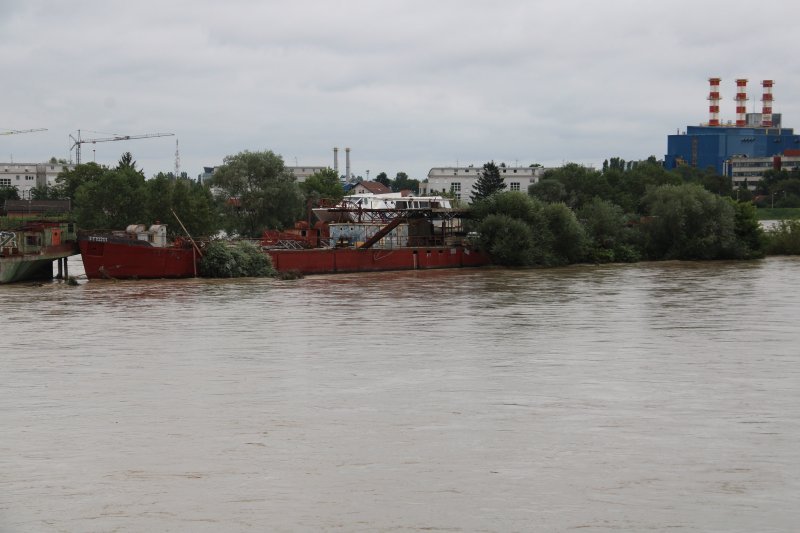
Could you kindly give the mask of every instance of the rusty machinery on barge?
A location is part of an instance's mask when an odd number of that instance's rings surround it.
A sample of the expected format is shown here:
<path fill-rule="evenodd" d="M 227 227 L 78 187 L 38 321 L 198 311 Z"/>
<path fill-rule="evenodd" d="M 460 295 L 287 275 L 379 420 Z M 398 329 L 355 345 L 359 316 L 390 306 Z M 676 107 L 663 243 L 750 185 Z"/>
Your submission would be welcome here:
<path fill-rule="evenodd" d="M 297 223 L 293 229 L 285 231 L 266 231 L 260 244 L 270 256 L 276 269 L 282 272 L 295 271 L 304 274 L 471 267 L 484 266 L 490 263 L 489 257 L 464 231 L 463 220 L 467 214 L 466 210 L 453 208 L 443 202 L 433 201 L 429 198 L 417 197 L 395 202 L 392 208 L 363 202 L 357 203 L 350 199 L 328 207 L 317 208 L 313 211 L 321 220 L 313 225 L 307 221 Z"/>

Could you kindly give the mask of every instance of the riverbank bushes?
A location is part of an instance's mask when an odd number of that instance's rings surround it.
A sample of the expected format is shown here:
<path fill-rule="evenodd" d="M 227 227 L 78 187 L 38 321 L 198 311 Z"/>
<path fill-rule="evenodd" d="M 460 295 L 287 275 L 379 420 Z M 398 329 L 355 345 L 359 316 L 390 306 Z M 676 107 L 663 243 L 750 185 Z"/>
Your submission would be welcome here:
<path fill-rule="evenodd" d="M 769 255 L 800 255 L 800 220 L 789 220 L 779 222 L 776 226 L 765 232 L 764 241 L 765 252 Z"/>
<path fill-rule="evenodd" d="M 518 192 L 498 193 L 473 205 L 472 211 L 483 246 L 497 264 L 512 266 L 553 266 L 583 262 L 598 263 L 677 259 L 688 260 L 725 259 L 749 259 L 763 256 L 762 234 L 753 206 L 713 194 L 696 184 L 667 184 L 650 188 L 640 201 L 640 213 L 625 213 L 623 208 L 609 200 L 600 198 L 582 199 L 578 209 L 572 210 L 564 202 L 546 203 L 537 198 Z"/>
<path fill-rule="evenodd" d="M 261 277 L 275 276 L 276 272 L 268 255 L 264 253 L 255 245 L 248 241 L 240 241 L 233 243 L 222 241 L 213 241 L 205 248 L 200 264 L 200 275 L 204 277 L 218 278 Z"/>
<path fill-rule="evenodd" d="M 496 263 L 511 266 L 556 266 L 575 262 L 582 257 L 585 238 L 585 231 L 575 217 L 575 213 L 562 203 L 547 204 L 537 199 L 518 192 L 506 192 L 494 194 L 473 204 L 472 211 L 474 217 L 479 220 L 478 230 L 482 247 L 488 251 Z"/>

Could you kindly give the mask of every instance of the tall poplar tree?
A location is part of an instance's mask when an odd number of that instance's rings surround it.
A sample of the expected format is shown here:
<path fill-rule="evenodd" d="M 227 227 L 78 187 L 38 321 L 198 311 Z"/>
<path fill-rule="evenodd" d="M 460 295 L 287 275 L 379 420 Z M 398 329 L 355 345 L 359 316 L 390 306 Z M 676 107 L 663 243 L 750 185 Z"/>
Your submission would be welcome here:
<path fill-rule="evenodd" d="M 507 187 L 501 176 L 498 166 L 492 161 L 484 164 L 481 174 L 473 186 L 473 191 L 471 195 L 472 202 L 486 198 L 497 192 L 502 191 Z"/>

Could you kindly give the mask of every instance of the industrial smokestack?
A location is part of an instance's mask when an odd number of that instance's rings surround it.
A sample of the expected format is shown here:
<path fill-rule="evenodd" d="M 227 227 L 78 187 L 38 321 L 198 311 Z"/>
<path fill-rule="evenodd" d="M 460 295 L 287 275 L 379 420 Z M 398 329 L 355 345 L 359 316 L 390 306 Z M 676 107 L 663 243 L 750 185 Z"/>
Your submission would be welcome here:
<path fill-rule="evenodd" d="M 339 170 L 338 163 L 338 147 L 334 147 L 333 149 L 334 159 L 334 170 L 336 174 L 338 178 L 338 168 Z"/>
<path fill-rule="evenodd" d="M 772 107 L 773 97 L 772 92 L 773 80 L 763 80 L 762 83 L 763 90 L 762 99 L 762 118 L 761 123 L 762 127 L 772 127 Z"/>
<path fill-rule="evenodd" d="M 746 88 L 748 80 L 746 79 L 737 79 L 736 82 L 737 87 L 735 99 L 736 103 L 736 127 L 742 127 L 746 126 L 746 107 L 747 95 Z"/>
<path fill-rule="evenodd" d="M 720 78 L 709 78 L 710 88 L 708 99 L 710 103 L 709 108 L 709 126 L 719 126 L 719 105 L 720 95 L 719 90 Z"/>
<path fill-rule="evenodd" d="M 349 180 L 350 178 L 350 168 L 351 170 L 350 161 L 350 153 L 351 149 L 348 147 L 345 148 L 346 156 L 346 179 Z"/>

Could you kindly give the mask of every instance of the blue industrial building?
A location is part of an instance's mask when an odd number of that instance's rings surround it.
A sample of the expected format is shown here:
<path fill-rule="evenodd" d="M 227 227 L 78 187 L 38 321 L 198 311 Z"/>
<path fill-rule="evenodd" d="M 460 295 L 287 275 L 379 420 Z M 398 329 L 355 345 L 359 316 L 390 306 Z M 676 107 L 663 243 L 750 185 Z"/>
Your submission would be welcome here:
<path fill-rule="evenodd" d="M 729 175 L 728 161 L 735 156 L 753 158 L 781 155 L 787 150 L 800 150 L 800 135 L 795 135 L 792 128 L 781 128 L 778 116 L 777 126 L 768 127 L 748 126 L 688 126 L 684 134 L 668 135 L 668 148 L 664 164 L 668 170 L 683 165 L 704 169 L 711 167 L 720 175 Z M 748 116 L 748 123 L 756 122 Z"/>

